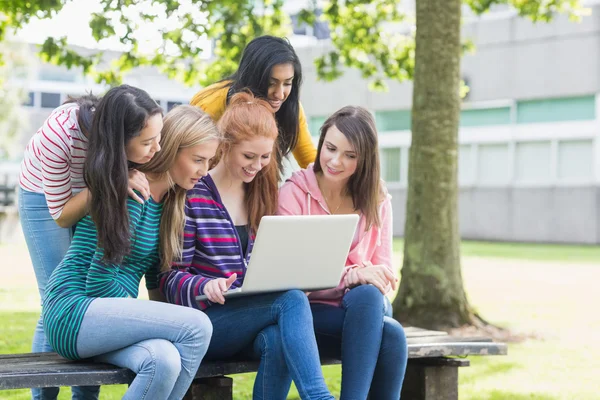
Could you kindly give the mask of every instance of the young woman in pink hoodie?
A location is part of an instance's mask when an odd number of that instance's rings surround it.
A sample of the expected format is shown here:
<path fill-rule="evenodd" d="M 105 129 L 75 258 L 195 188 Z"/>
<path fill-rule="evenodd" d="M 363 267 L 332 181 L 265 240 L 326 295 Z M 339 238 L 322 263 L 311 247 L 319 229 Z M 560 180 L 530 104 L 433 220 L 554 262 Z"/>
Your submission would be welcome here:
<path fill-rule="evenodd" d="M 284 215 L 358 214 L 360 219 L 340 284 L 335 288 L 309 293 L 314 326 L 321 355 L 341 357 L 342 363 L 341 399 L 366 399 L 369 394 L 374 399 L 399 399 L 407 361 L 407 345 L 404 330 L 398 322 L 386 315 L 389 304 L 384 295 L 396 288 L 397 282 L 392 263 L 392 217 L 391 198 L 380 178 L 377 134 L 374 120 L 370 113 L 362 107 L 346 106 L 335 113 L 322 125 L 315 163 L 295 173 L 280 189 L 278 213 Z"/>

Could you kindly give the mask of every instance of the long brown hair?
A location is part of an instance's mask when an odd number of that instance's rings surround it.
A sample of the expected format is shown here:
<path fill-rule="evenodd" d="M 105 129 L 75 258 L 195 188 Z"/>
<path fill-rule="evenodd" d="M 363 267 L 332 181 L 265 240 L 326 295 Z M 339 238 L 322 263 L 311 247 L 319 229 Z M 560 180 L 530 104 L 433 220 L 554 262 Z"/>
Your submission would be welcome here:
<path fill-rule="evenodd" d="M 278 128 L 271 105 L 264 100 L 257 98 L 250 92 L 241 92 L 236 94 L 231 98 L 230 103 L 217 125 L 223 137 L 223 142 L 218 151 L 214 164 L 228 155 L 232 147 L 242 141 L 260 137 L 265 137 L 274 140 L 274 144 L 271 162 L 257 173 L 256 177 L 246 186 L 245 195 L 245 202 L 248 208 L 248 223 L 251 232 L 256 232 L 262 216 L 276 214 L 278 198 L 278 165 L 280 157 L 277 145 Z"/>
<path fill-rule="evenodd" d="M 121 85 L 110 89 L 98 103 L 94 113 L 88 143 L 88 150 L 84 165 L 84 180 L 91 193 L 90 216 L 96 226 L 98 246 L 103 249 L 103 262 L 119 264 L 129 254 L 131 245 L 130 240 L 131 235 L 127 202 L 129 162 L 126 153 L 126 146 L 132 138 L 139 136 L 150 118 L 156 115 L 162 115 L 162 110 L 147 92 L 141 89 L 127 85 Z"/>
<path fill-rule="evenodd" d="M 174 108 L 164 117 L 160 143 L 161 149 L 149 162 L 138 167 L 140 171 L 152 175 L 153 179 L 158 180 L 166 177 L 171 180 L 169 171 L 175 163 L 179 152 L 183 149 L 196 146 L 212 140 L 221 140 L 221 135 L 210 117 L 199 108 L 187 105 L 182 105 Z M 184 211 L 186 195 L 186 189 L 173 184 L 163 199 L 163 210 L 160 225 L 161 270 L 170 270 L 172 260 L 181 258 L 185 215 Z"/>
<path fill-rule="evenodd" d="M 357 168 L 355 172 L 350 178 L 347 184 L 347 191 L 351 195 L 354 207 L 365 216 L 368 230 L 373 224 L 380 226 L 378 207 L 383 191 L 380 176 L 380 165 L 377 132 L 375 122 L 370 112 L 363 107 L 353 106 L 346 106 L 336 112 L 327 119 L 321 128 L 316 158 L 313 168 L 315 173 L 321 172 L 320 155 L 327 131 L 333 126 L 343 133 L 353 147 L 357 154 Z"/>

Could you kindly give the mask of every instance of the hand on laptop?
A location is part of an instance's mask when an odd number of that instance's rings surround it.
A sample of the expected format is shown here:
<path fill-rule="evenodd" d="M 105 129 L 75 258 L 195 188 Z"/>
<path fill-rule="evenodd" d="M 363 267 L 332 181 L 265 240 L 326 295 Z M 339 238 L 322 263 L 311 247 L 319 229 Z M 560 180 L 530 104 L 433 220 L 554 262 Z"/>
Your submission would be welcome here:
<path fill-rule="evenodd" d="M 224 304 L 225 300 L 223 293 L 227 291 L 235 281 L 237 278 L 237 274 L 233 273 L 228 279 L 223 278 L 219 278 L 211 280 L 205 285 L 204 289 L 204 293 L 207 297 L 209 301 L 220 304 Z"/>
<path fill-rule="evenodd" d="M 378 288 L 385 295 L 390 289 L 395 290 L 397 286 L 397 279 L 389 269 L 382 265 L 374 265 L 369 261 L 365 261 L 363 264 L 364 268 L 356 268 L 349 270 L 345 278 L 346 287 L 354 287 L 363 284 L 371 284 Z"/>

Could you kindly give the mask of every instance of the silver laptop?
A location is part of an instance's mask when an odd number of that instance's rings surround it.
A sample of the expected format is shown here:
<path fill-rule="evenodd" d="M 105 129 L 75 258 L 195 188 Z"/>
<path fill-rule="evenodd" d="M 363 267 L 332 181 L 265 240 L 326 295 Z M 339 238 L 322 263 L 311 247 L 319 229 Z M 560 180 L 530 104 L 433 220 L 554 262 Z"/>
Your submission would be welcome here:
<path fill-rule="evenodd" d="M 340 281 L 359 218 L 355 213 L 346 215 L 294 216 L 265 216 L 261 220 L 245 277 L 241 288 L 232 289 L 224 293 L 224 297 L 230 297 L 296 289 L 312 291 L 336 287 Z M 195 297 L 199 302 L 207 299 L 205 295 Z"/>

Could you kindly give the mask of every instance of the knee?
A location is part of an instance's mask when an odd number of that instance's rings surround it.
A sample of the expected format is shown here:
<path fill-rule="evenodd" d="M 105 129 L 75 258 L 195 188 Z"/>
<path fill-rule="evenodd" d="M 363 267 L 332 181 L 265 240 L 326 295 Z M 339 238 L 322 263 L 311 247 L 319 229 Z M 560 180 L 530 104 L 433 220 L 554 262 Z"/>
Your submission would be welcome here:
<path fill-rule="evenodd" d="M 343 305 L 347 308 L 354 305 L 358 305 L 371 307 L 376 310 L 380 310 L 383 314 L 385 310 L 385 303 L 384 301 L 385 297 L 378 288 L 369 284 L 367 285 L 361 285 L 352 289 L 344 296 Z"/>
<path fill-rule="evenodd" d="M 286 292 L 281 296 L 281 300 L 286 304 L 304 307 L 309 307 L 309 303 L 308 298 L 305 293 L 300 290 L 293 289 L 295 290 L 290 290 Z"/>
<path fill-rule="evenodd" d="M 407 341 L 405 332 L 401 324 L 397 321 L 389 317 L 385 317 L 382 336 L 382 352 L 393 352 L 398 354 L 396 355 L 403 359 L 407 359 L 408 355 Z"/>
<path fill-rule="evenodd" d="M 162 339 L 150 339 L 137 344 L 146 351 L 145 357 L 140 366 L 139 373 L 147 373 L 165 380 L 175 382 L 181 371 L 181 357 L 179 351 L 170 341 Z"/>
<path fill-rule="evenodd" d="M 188 310 L 193 311 L 187 318 L 189 329 L 190 340 L 194 342 L 200 352 L 201 349 L 205 353 L 208 348 L 213 331 L 213 326 L 208 316 L 203 312 L 189 307 Z"/>
<path fill-rule="evenodd" d="M 281 336 L 278 325 L 271 325 L 259 332 L 255 341 L 254 346 L 255 353 L 261 354 L 263 357 L 273 355 L 279 355 L 283 354 L 283 348 Z"/>

